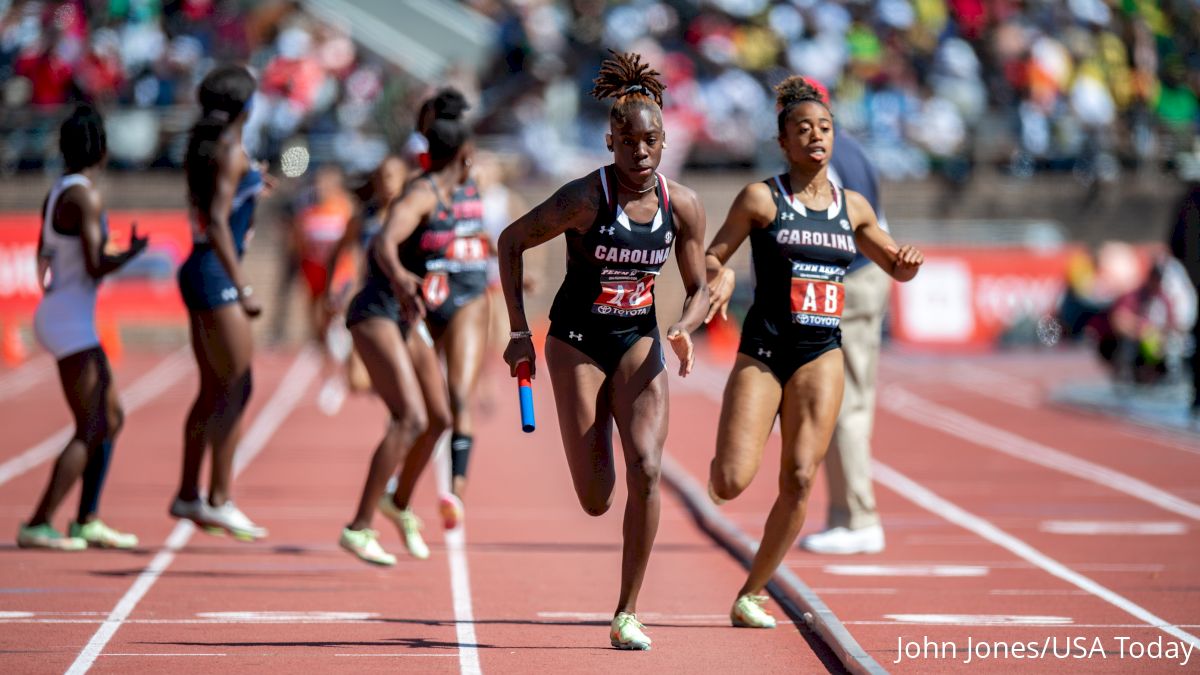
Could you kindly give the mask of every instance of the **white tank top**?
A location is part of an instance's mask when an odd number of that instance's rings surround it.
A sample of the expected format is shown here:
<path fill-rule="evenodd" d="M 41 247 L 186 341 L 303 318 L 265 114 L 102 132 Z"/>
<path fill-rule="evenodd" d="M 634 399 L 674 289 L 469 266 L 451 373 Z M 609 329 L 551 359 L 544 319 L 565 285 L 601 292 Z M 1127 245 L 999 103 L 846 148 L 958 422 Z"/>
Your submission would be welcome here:
<path fill-rule="evenodd" d="M 53 185 L 47 200 L 43 220 L 41 257 L 49 262 L 50 278 L 45 291 L 47 295 L 71 292 L 94 296 L 99 282 L 89 274 L 84 258 L 84 252 L 80 236 L 63 235 L 53 228 L 53 218 L 58 200 L 67 189 L 78 185 L 91 186 L 89 179 L 81 174 L 70 174 L 62 177 Z M 107 224 L 102 214 L 101 219 L 102 227 L 107 231 Z"/>

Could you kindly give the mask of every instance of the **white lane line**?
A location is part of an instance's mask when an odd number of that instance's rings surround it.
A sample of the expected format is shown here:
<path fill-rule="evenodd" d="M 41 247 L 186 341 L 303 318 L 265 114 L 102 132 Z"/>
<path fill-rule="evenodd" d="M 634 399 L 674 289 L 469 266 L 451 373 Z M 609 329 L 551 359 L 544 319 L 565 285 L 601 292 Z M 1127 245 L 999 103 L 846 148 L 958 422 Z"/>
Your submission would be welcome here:
<path fill-rule="evenodd" d="M 335 621 L 340 622 L 359 622 L 379 617 L 379 613 L 369 612 L 336 612 L 314 611 L 310 612 L 280 611 L 266 611 L 262 612 L 246 611 L 237 611 L 233 612 L 200 612 L 195 615 L 201 619 L 213 619 L 230 623 L 293 623 Z"/>
<path fill-rule="evenodd" d="M 333 655 L 336 657 L 400 657 L 407 658 L 430 657 L 453 657 L 458 656 L 455 654 L 429 654 L 425 653 L 411 654 L 387 653 L 368 654 L 348 653 L 339 653 Z"/>
<path fill-rule="evenodd" d="M 1110 629 L 1135 630 L 1140 629 L 1149 631 L 1155 628 L 1142 623 L 1132 624 L 1085 624 L 1073 623 L 1068 625 L 1073 629 L 1081 628 L 1098 629 Z M 872 626 L 899 626 L 900 622 L 889 620 L 850 620 L 843 622 L 847 625 Z M 1177 628 L 1200 628 L 1200 624 L 1178 624 Z M 946 625 L 937 623 L 929 623 L 924 625 Z M 922 625 L 915 622 L 906 625 Z M 978 624 L 982 625 L 996 625 L 994 624 Z"/>
<path fill-rule="evenodd" d="M 1038 530 L 1049 533 L 1067 535 L 1182 535 L 1188 531 L 1186 524 L 1178 521 L 1158 521 L 1150 522 L 1128 521 L 1085 521 L 1050 520 L 1041 522 Z"/>
<path fill-rule="evenodd" d="M 184 547 L 196 529 L 190 521 L 180 521 L 169 535 L 163 548 L 140 574 L 82 650 L 68 670 L 66 675 L 81 675 L 87 672 L 107 644 L 161 575 L 173 561 L 177 552 Z M 269 439 L 291 412 L 319 370 L 319 362 L 313 349 L 307 348 L 299 353 L 278 385 L 275 391 L 239 444 L 235 454 L 234 476 L 259 454 Z"/>
<path fill-rule="evenodd" d="M 961 614 L 887 614 L 883 617 L 900 623 L 931 625 L 986 626 L 1028 626 L 1071 625 L 1075 622 L 1071 617 L 1036 615 L 991 615 Z"/>
<path fill-rule="evenodd" d="M 122 404 L 128 416 L 169 389 L 188 371 L 189 353 L 188 349 L 181 349 L 171 354 L 122 392 Z M 11 459 L 0 464 L 0 486 L 51 459 L 61 452 L 74 433 L 74 423 L 63 427 L 50 436 Z"/>
<path fill-rule="evenodd" d="M 1152 612 L 1042 553 L 1023 541 L 1001 530 L 989 522 L 946 500 L 878 460 L 872 460 L 872 468 L 875 480 L 889 488 L 900 496 L 949 521 L 964 528 L 1030 562 L 1048 573 L 1069 583 L 1103 600 L 1151 626 L 1195 646 L 1200 646 L 1200 638 L 1159 617 Z"/>
<path fill-rule="evenodd" d="M 853 564 L 834 564 L 825 566 L 824 573 L 840 576 L 878 576 L 901 577 L 983 577 L 989 573 L 989 568 L 982 566 L 954 565 L 903 565 Z"/>
<path fill-rule="evenodd" d="M 56 363 L 49 355 L 41 354 L 0 378 L 0 402 L 17 396 L 29 390 L 56 371 Z"/>
<path fill-rule="evenodd" d="M 460 672 L 464 675 L 478 675 L 482 673 L 475 630 L 468 561 L 465 549 L 465 523 L 461 523 L 455 530 L 446 532 L 444 536 L 449 568 L 457 639 Z M 437 483 L 442 490 L 448 491 L 451 481 L 447 456 L 449 445 L 449 434 L 443 434 L 433 458 Z"/>
<path fill-rule="evenodd" d="M 105 654 L 100 656 L 230 656 L 226 653 L 103 653 Z"/>
<path fill-rule="evenodd" d="M 1025 438 L 914 394 L 899 386 L 892 385 L 878 400 L 879 406 L 908 421 L 945 432 L 979 446 L 1121 492 L 1174 513 L 1200 521 L 1200 506 L 1136 478 Z"/>

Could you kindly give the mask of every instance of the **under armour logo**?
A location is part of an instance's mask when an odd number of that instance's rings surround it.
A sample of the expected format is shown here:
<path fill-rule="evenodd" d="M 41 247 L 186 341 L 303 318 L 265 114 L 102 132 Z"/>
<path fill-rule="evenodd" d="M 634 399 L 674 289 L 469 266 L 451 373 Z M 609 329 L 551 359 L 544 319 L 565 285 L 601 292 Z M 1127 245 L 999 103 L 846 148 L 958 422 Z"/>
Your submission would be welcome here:
<path fill-rule="evenodd" d="M 758 355 L 767 358 L 771 358 L 771 350 L 765 350 L 759 347 L 758 351 Z"/>
<path fill-rule="evenodd" d="M 607 227 L 601 226 L 599 229 L 601 234 L 610 235 L 610 236 L 615 234 L 615 226 L 611 226 Z"/>
<path fill-rule="evenodd" d="M 790 221 L 795 219 L 795 214 L 791 212 L 785 212 L 780 214 L 780 220 Z"/>
<path fill-rule="evenodd" d="M 667 231 L 664 238 L 665 242 L 665 243 L 669 245 L 673 239 L 673 234 L 669 231 Z"/>
<path fill-rule="evenodd" d="M 582 341 L 583 337 L 583 334 L 574 332 L 575 331 L 569 331 L 569 338 L 578 341 Z"/>

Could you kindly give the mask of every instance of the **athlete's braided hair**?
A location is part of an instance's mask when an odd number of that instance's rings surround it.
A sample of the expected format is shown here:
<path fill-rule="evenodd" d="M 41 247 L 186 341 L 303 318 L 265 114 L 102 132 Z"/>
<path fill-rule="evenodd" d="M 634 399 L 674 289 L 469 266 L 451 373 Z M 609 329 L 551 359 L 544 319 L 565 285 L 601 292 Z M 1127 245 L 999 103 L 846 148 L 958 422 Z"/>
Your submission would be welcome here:
<path fill-rule="evenodd" d="M 623 124 L 635 110 L 644 107 L 661 108 L 663 102 L 662 93 L 666 86 L 659 78 L 661 74 L 642 61 L 639 53 L 620 53 L 610 50 L 611 56 L 603 62 L 590 94 L 598 100 L 615 99 L 610 115 L 611 119 L 619 124 Z"/>
<path fill-rule="evenodd" d="M 791 111 L 799 105 L 808 102 L 815 102 L 829 108 L 828 96 L 810 81 L 800 76 L 793 75 L 787 78 L 779 84 L 775 86 L 778 130 L 781 135 L 784 133 L 786 120 Z"/>
<path fill-rule="evenodd" d="M 104 122 L 100 114 L 90 105 L 80 104 L 63 122 L 60 128 L 60 148 L 64 161 L 65 168 L 68 173 L 79 172 L 100 163 L 104 157 L 107 149 L 107 140 Z"/>

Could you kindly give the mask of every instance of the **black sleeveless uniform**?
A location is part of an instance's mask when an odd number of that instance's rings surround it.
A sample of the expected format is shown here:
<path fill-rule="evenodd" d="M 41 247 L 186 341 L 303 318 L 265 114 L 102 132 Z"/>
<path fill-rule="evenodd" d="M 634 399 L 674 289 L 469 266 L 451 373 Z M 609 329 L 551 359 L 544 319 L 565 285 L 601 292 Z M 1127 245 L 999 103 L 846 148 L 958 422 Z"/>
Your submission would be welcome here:
<path fill-rule="evenodd" d="M 832 204 L 824 211 L 810 210 L 791 194 L 787 174 L 764 181 L 773 192 L 778 214 L 768 227 L 753 229 L 750 235 L 755 282 L 754 301 L 744 321 L 739 351 L 765 364 L 783 385 L 798 369 L 826 352 L 841 347 L 840 320 L 844 305 L 844 276 L 857 251 L 853 228 L 848 216 L 844 191 L 835 185 Z"/>
<path fill-rule="evenodd" d="M 444 329 L 459 309 L 486 292 L 488 284 L 488 266 L 490 247 L 482 220 L 482 201 L 475 183 L 469 180 L 453 192 L 450 204 L 443 204 L 439 192 L 437 208 L 401 247 L 400 260 L 406 268 L 423 278 L 423 295 L 426 311 L 426 322 L 437 336 Z"/>
<path fill-rule="evenodd" d="M 423 298 L 426 305 L 425 321 L 437 330 L 443 330 L 456 310 L 486 290 L 489 246 L 482 232 L 481 211 L 482 204 L 476 186 L 470 181 L 456 190 L 449 206 L 444 205 L 432 179 L 424 176 L 433 185 L 438 201 L 437 209 L 400 245 L 398 253 L 404 267 L 423 278 Z M 349 328 L 371 317 L 381 317 L 397 322 L 406 336 L 410 327 L 403 319 L 389 279 L 370 250 L 368 241 L 368 265 L 363 287 L 350 303 L 346 316 L 346 324 Z"/>
<path fill-rule="evenodd" d="M 611 164 L 599 171 L 604 200 L 592 225 L 583 233 L 572 230 L 567 232 L 567 273 L 551 308 L 549 334 L 571 345 L 596 362 L 608 376 L 614 372 L 626 351 L 643 336 L 654 335 L 661 368 L 666 363 L 659 343 L 654 300 L 654 281 L 669 256 L 677 232 L 670 206 L 667 179 L 656 173 L 659 208 L 650 223 L 633 222 L 618 204 L 615 168 Z"/>

